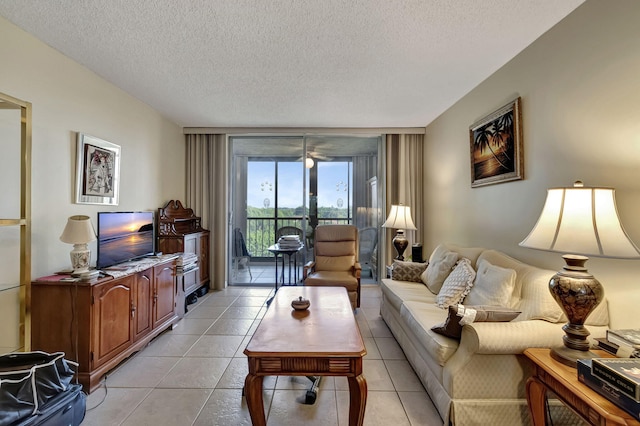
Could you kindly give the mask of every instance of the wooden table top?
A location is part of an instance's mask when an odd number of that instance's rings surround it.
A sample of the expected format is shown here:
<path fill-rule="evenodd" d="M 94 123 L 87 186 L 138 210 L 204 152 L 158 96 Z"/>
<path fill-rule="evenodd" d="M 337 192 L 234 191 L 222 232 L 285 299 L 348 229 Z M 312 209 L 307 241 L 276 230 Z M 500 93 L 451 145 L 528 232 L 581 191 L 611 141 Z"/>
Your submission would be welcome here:
<path fill-rule="evenodd" d="M 536 364 L 545 370 L 551 376 L 571 391 L 572 394 L 578 396 L 596 411 L 605 417 L 614 417 L 621 424 L 638 424 L 638 422 L 615 404 L 593 390 L 588 386 L 578 380 L 577 369 L 561 363 L 552 358 L 548 348 L 528 348 L 523 353 Z M 590 351 L 594 353 L 599 357 L 606 358 L 615 357 L 603 350 L 592 350 Z"/>
<path fill-rule="evenodd" d="M 261 322 L 244 351 L 246 355 L 256 357 L 312 357 L 323 356 L 346 357 L 362 357 L 367 353 L 345 287 L 318 287 L 296 286 L 294 287 L 281 287 L 277 292 Z M 301 296 L 310 301 L 310 307 L 304 311 L 296 311 L 291 306 L 291 302 Z"/>

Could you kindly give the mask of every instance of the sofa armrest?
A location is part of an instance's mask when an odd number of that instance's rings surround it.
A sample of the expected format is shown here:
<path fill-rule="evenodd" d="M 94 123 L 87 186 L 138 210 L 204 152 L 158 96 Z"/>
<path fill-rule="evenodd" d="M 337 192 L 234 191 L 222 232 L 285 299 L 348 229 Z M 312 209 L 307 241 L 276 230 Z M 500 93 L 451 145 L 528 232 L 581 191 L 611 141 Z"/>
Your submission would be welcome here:
<path fill-rule="evenodd" d="M 526 321 L 498 322 L 480 322 L 469 324 L 463 327 L 460 346 L 465 348 L 465 352 L 483 354 L 520 354 L 526 349 L 532 347 L 550 347 L 562 345 L 562 337 L 564 333 L 562 329 L 562 323 L 552 323 L 541 320 L 530 320 Z"/>

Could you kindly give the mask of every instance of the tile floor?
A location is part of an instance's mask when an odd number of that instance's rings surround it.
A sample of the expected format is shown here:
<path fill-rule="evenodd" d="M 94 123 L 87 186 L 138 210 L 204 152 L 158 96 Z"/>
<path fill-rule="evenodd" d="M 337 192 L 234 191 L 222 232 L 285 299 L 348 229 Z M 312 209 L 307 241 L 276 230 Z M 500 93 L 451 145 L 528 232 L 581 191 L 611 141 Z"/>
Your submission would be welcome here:
<path fill-rule="evenodd" d="M 87 412 L 83 425 L 154 425 L 252 425 L 242 391 L 247 369 L 247 360 L 242 352 L 265 312 L 265 302 L 274 289 L 267 287 L 246 287 L 234 286 L 222 291 L 211 292 L 191 306 L 186 316 L 175 328 L 160 335 L 146 347 L 108 374 L 103 386 L 94 391 L 87 399 Z M 441 425 L 442 421 L 424 389 L 408 363 L 402 351 L 379 315 L 380 291 L 378 285 L 363 285 L 361 306 L 356 315 L 368 352 L 364 362 L 364 372 L 368 385 L 368 397 L 364 424 L 368 426 Z M 305 378 L 280 376 L 264 378 L 264 403 L 268 426 L 295 425 L 348 425 L 348 385 L 345 377 L 324 377 L 314 406 L 300 403 L 310 382 Z"/>

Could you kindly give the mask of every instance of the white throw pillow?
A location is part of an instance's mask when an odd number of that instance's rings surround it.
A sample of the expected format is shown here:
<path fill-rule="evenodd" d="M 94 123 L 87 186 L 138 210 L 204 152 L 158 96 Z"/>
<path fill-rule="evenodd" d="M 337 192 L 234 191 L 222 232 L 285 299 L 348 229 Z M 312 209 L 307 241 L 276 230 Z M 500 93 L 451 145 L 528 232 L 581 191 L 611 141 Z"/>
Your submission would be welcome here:
<path fill-rule="evenodd" d="M 516 279 L 516 270 L 499 267 L 481 259 L 478 264 L 478 269 L 473 288 L 464 300 L 464 305 L 484 305 L 506 307 L 511 307 L 511 301 Z"/>
<path fill-rule="evenodd" d="M 422 282 L 427 286 L 432 293 L 438 294 L 445 280 L 451 272 L 459 258 L 458 254 L 449 250 L 443 245 L 438 245 L 430 257 L 426 270 L 421 275 Z"/>
<path fill-rule="evenodd" d="M 456 266 L 452 272 L 448 275 L 436 297 L 436 305 L 441 308 L 446 309 L 450 306 L 460 303 L 469 292 L 474 284 L 474 280 L 476 273 L 473 268 L 469 259 L 463 258 L 458 261 Z"/>

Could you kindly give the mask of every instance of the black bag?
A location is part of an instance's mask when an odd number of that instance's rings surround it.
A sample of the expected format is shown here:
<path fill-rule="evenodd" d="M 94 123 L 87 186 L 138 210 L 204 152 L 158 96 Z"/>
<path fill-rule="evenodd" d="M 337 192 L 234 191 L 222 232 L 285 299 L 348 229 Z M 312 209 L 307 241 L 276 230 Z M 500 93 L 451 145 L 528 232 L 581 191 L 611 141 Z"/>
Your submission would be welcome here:
<path fill-rule="evenodd" d="M 0 356 L 0 426 L 11 425 L 19 420 L 37 413 L 39 409 L 52 398 L 69 388 L 78 364 L 64 359 L 64 353 L 60 352 L 51 354 L 38 351 L 33 352 L 19 352 L 7 354 Z"/>
<path fill-rule="evenodd" d="M 86 396 L 82 390 L 82 385 L 71 384 L 67 390 L 51 398 L 46 404 L 39 408 L 37 413 L 13 424 L 10 426 L 59 426 L 63 425 L 74 426 L 80 425 L 85 416 L 86 410 Z"/>

